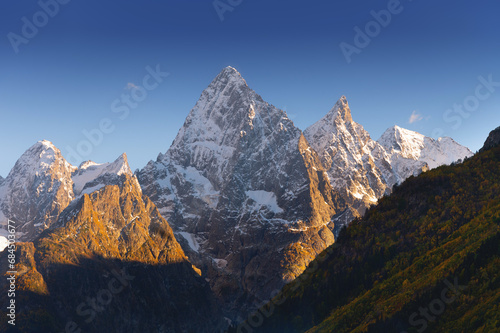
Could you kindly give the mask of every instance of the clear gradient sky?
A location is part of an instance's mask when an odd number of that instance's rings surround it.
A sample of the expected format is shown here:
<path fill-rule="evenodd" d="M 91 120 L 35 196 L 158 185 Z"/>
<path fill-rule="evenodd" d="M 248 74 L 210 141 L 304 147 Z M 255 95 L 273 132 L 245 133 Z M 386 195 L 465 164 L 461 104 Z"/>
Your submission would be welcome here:
<path fill-rule="evenodd" d="M 50 140 L 67 156 L 85 137 L 81 131 L 97 128 L 102 119 L 109 118 L 115 128 L 81 160 L 111 161 L 126 151 L 132 168 L 142 168 L 147 162 L 168 149 L 178 130 L 203 90 L 223 67 L 230 65 L 238 69 L 249 85 L 267 101 L 285 110 L 299 128 L 304 129 L 328 112 L 340 96 L 346 95 L 350 104 L 354 120 L 362 124 L 375 140 L 389 127 L 396 124 L 429 136 L 450 136 L 475 151 L 480 148 L 490 130 L 500 125 L 500 83 L 486 87 L 478 78 L 500 82 L 500 4 L 498 0 L 470 1 L 443 1 L 403 0 L 398 8 L 386 1 L 351 0 L 335 1 L 217 0 L 230 6 L 233 11 L 224 11 L 221 20 L 212 0 L 144 0 L 140 1 L 120 0 L 60 0 L 58 12 L 51 17 L 37 13 L 42 10 L 37 0 L 3 0 L 0 4 L 0 157 L 0 175 L 5 177 L 21 154 L 34 143 L 42 139 Z M 171 74 L 124 118 L 112 111 L 112 103 L 135 86 L 141 86 L 148 67 L 155 67 Z M 374 20 L 371 11 L 378 12 L 390 8 L 394 11 L 385 27 L 370 24 L 371 43 L 358 39 L 358 47 L 348 63 L 340 47 L 341 42 L 355 46 L 355 27 L 365 30 L 367 23 Z M 23 26 L 35 19 L 39 26 L 37 34 Z M 470 110 L 454 111 L 454 104 L 463 105 L 464 100 Z"/>

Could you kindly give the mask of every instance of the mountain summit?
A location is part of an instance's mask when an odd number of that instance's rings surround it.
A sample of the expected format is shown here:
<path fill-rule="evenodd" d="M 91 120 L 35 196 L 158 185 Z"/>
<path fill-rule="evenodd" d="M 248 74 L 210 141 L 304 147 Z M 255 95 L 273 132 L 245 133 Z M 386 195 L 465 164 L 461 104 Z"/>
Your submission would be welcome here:
<path fill-rule="evenodd" d="M 53 224 L 64 209 L 74 198 L 73 187 L 71 176 L 76 168 L 69 164 L 62 156 L 60 151 L 50 142 L 45 140 L 38 142 L 31 147 L 20 157 L 11 171 L 0 187 L 0 225 L 6 225 L 7 218 L 16 221 L 16 231 L 23 233 L 23 239 L 32 238 L 46 228 Z"/>
<path fill-rule="evenodd" d="M 304 131 L 304 135 L 313 148 L 317 151 L 327 171 L 331 184 L 342 196 L 352 209 L 348 217 L 344 219 L 343 224 L 349 222 L 355 216 L 359 216 L 371 204 L 376 203 L 378 198 L 387 192 L 384 182 L 384 177 L 375 165 L 375 159 L 371 154 L 378 146 L 370 137 L 369 133 L 359 124 L 353 121 L 350 109 L 346 97 L 342 96 L 332 109 L 324 117 Z"/>
<path fill-rule="evenodd" d="M 317 155 L 300 131 L 287 116 L 285 112 L 267 103 L 249 87 L 237 71 L 228 66 L 209 85 L 187 117 L 170 148 L 137 174 L 144 192 L 153 200 L 172 226 L 189 258 L 206 273 L 212 288 L 225 304 L 229 314 L 233 319 L 251 309 L 250 304 L 264 300 L 300 273 L 315 256 L 334 241 L 332 217 L 346 210 L 344 202 L 333 189 Z"/>
<path fill-rule="evenodd" d="M 417 161 L 425 162 L 432 169 L 444 164 L 449 164 L 465 157 L 471 157 L 473 154 L 469 149 L 457 143 L 452 139 L 448 137 L 440 138 L 436 140 L 413 131 L 412 131 L 395 126 L 390 128 L 376 141 L 383 146 L 390 155 L 396 154 L 401 157 Z"/>

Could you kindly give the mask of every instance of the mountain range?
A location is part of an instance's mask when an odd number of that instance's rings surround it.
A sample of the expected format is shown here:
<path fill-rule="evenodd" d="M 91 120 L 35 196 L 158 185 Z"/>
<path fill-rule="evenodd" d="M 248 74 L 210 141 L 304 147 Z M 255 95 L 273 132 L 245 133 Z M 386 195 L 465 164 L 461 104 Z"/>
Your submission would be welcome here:
<path fill-rule="evenodd" d="M 134 174 L 130 169 L 125 153 L 111 163 L 98 164 L 89 160 L 76 167 L 68 163 L 57 148 L 48 141 L 40 141 L 25 152 L 5 179 L 0 178 L 0 225 L 6 225 L 8 218 L 16 222 L 21 258 L 19 271 L 25 284 L 26 297 L 36 294 L 41 303 L 48 297 L 60 301 L 53 312 L 45 313 L 41 304 L 25 310 L 31 316 L 37 316 L 37 310 L 50 317 L 56 328 L 72 316 L 62 308 L 75 308 L 77 300 L 68 299 L 62 287 L 77 288 L 83 282 L 79 295 L 97 292 L 106 279 L 93 280 L 92 274 L 105 275 L 109 267 L 129 268 L 140 274 L 139 267 L 152 274 L 137 280 L 137 290 L 148 290 L 136 300 L 145 304 L 149 296 L 158 300 L 158 311 L 171 311 L 174 328 L 162 323 L 160 312 L 146 313 L 135 308 L 121 309 L 117 306 L 109 310 L 120 319 L 136 310 L 136 317 L 122 322 L 123 327 L 133 327 L 135 318 L 148 318 L 149 325 L 144 331 L 188 330 L 205 321 L 207 332 L 224 326 L 223 317 L 237 323 L 299 276 L 317 256 L 334 243 L 342 228 L 363 214 L 407 178 L 438 167 L 471 157 L 472 152 L 449 138 L 433 139 L 397 126 L 391 127 L 376 141 L 353 118 L 346 98 L 342 97 L 324 117 L 303 132 L 294 125 L 285 112 L 264 101 L 232 67 L 226 67 L 205 89 L 169 149 Z M 197 297 L 199 293 L 210 309 L 196 313 L 191 309 L 183 315 L 172 316 Z M 102 320 L 81 324 L 95 331 Z M 84 274 L 77 267 L 83 263 L 93 268 Z M 72 277 L 67 284 L 60 283 L 64 276 Z M 154 295 L 154 286 L 162 286 L 158 295 Z M 171 300 L 164 305 L 160 298 Z"/>
<path fill-rule="evenodd" d="M 394 184 L 398 184 L 408 177 L 437 166 L 472 156 L 472 152 L 449 138 L 435 140 L 396 126 L 387 130 L 377 142 L 373 141 L 362 126 L 353 121 L 346 98 L 342 97 L 325 117 L 302 132 L 293 123 L 284 112 L 267 103 L 248 86 L 246 82 L 234 68 L 227 67 L 213 80 L 190 113 L 170 148 L 138 172 L 138 179 L 144 191 L 158 206 L 161 212 L 172 225 L 190 259 L 206 273 L 212 288 L 230 311 L 240 309 L 235 315 L 241 314 L 246 305 L 262 302 L 272 293 L 298 276 L 315 256 L 332 243 L 340 228 L 361 215 L 382 196 L 390 193 Z"/>

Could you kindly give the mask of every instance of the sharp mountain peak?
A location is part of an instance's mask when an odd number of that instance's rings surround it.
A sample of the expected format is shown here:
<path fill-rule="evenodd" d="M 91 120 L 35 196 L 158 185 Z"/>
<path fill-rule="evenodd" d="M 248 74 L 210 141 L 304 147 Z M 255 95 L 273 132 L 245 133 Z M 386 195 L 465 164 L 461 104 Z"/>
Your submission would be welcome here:
<path fill-rule="evenodd" d="M 339 117 L 345 122 L 351 122 L 353 121 L 350 108 L 347 99 L 345 95 L 342 95 L 338 101 L 337 101 L 333 107 L 325 117 L 324 119 L 329 122 L 334 123 L 337 119 Z"/>
<path fill-rule="evenodd" d="M 343 95 L 341 96 L 330 112 L 335 116 L 335 117 L 340 116 L 344 122 L 352 122 L 351 108 L 349 107 L 349 103 L 347 102 L 347 98 Z"/>
<path fill-rule="evenodd" d="M 221 91 L 225 89 L 229 86 L 229 87 L 233 87 L 239 86 L 243 87 L 248 88 L 248 86 L 245 80 L 239 72 L 235 68 L 228 66 L 221 70 L 221 72 L 216 76 L 207 89 L 211 88 L 217 91 Z"/>
<path fill-rule="evenodd" d="M 47 149 L 57 149 L 53 143 L 51 141 L 47 140 L 43 139 L 45 140 L 41 140 L 34 144 L 33 146 L 42 146 L 46 148 Z"/>

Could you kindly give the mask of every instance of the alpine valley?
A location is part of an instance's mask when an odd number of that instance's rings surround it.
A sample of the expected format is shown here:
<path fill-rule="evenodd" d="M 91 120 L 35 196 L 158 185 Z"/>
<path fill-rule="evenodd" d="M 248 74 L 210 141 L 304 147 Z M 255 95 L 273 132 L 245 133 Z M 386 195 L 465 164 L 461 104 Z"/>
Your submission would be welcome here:
<path fill-rule="evenodd" d="M 0 326 L 2 332 L 136 332 L 220 332 L 241 322 L 282 290 L 286 284 L 295 281 L 325 249 L 337 248 L 336 256 L 357 256 L 350 242 L 343 253 L 341 243 L 332 245 L 363 227 L 363 215 L 373 216 L 379 201 L 387 206 L 394 188 L 405 188 L 438 167 L 471 159 L 473 153 L 450 138 L 434 139 L 393 125 L 376 141 L 354 120 L 346 98 L 342 97 L 324 117 L 303 131 L 297 128 L 285 112 L 264 101 L 232 67 L 227 67 L 211 82 L 187 117 L 171 146 L 143 168 L 133 173 L 124 153 L 111 163 L 99 164 L 88 160 L 77 167 L 68 163 L 52 143 L 44 140 L 35 144 L 22 155 L 5 179 L 0 177 L 0 240 L 2 272 L 13 271 L 7 267 L 8 220 L 15 221 L 16 235 L 17 326 Z M 0 310 L 6 312 L 8 280 L 1 278 Z M 308 316 L 292 328 L 300 331 L 320 322 Z M 329 320 L 325 311 L 336 308 L 328 303 L 321 310 L 321 320 Z M 359 295 L 344 289 L 340 302 Z M 368 220 L 367 230 L 378 232 Z M 405 205 L 412 206 L 411 198 L 404 198 Z M 495 147 L 494 136 L 486 149 Z M 318 303 L 322 298 L 307 294 Z M 352 288 L 362 288 L 352 280 Z M 344 229 L 354 220 L 355 227 Z"/>

